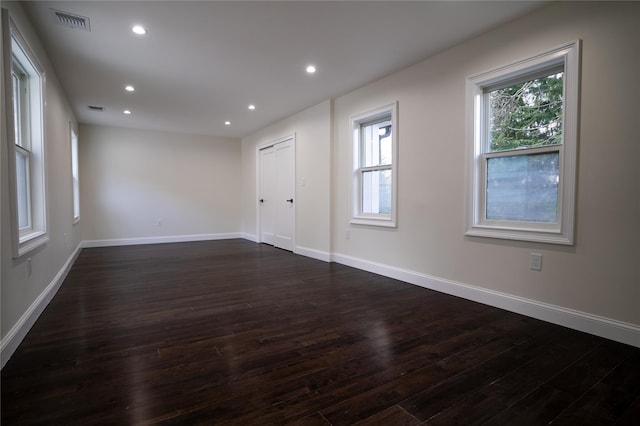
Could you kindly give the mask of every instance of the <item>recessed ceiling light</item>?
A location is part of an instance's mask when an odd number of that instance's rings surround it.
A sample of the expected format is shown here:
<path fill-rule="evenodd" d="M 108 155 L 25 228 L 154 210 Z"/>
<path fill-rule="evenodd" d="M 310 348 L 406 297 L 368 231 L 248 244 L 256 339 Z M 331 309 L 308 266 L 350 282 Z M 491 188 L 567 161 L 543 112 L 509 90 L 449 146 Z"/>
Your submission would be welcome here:
<path fill-rule="evenodd" d="M 134 92 L 135 90 L 135 88 L 131 85 L 127 85 L 125 88 L 126 91 L 130 92 Z"/>
<path fill-rule="evenodd" d="M 306 72 L 310 74 L 314 74 L 316 71 L 316 67 L 313 65 L 308 65 L 306 68 Z"/>
<path fill-rule="evenodd" d="M 131 113 L 131 111 L 129 110 L 124 110 L 123 113 L 127 115 L 130 115 Z"/>
<path fill-rule="evenodd" d="M 142 35 L 146 34 L 146 29 L 140 25 L 136 25 L 132 27 L 132 30 L 135 34 Z"/>
<path fill-rule="evenodd" d="M 256 108 L 256 106 L 252 104 L 251 103 L 248 107 L 249 110 L 255 110 Z"/>
<path fill-rule="evenodd" d="M 225 123 L 224 124 L 228 126 L 232 124 L 231 123 L 230 121 L 225 121 Z"/>

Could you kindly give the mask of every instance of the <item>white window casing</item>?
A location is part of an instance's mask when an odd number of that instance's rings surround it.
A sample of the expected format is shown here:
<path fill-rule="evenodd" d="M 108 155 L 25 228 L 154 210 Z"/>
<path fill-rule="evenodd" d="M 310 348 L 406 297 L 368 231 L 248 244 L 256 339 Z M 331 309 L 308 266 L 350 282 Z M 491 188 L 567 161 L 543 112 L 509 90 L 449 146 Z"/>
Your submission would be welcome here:
<path fill-rule="evenodd" d="M 353 141 L 351 164 L 352 181 L 350 224 L 390 227 L 397 227 L 398 138 L 397 101 L 367 112 L 355 115 L 350 118 L 350 125 Z M 371 147 L 375 145 L 374 136 L 378 136 L 377 147 Z M 377 131 L 385 133 L 373 134 Z M 384 139 L 384 147 L 381 146 Z"/>
<path fill-rule="evenodd" d="M 466 88 L 467 182 L 466 235 L 473 236 L 570 245 L 574 244 L 574 228 L 579 108 L 580 44 L 577 40 L 540 54 L 503 67 L 467 78 Z M 489 143 L 489 111 L 488 92 L 551 75 L 558 72 L 563 72 L 562 138 L 560 143 L 499 151 L 491 151 Z M 557 208 L 555 220 L 508 219 L 487 217 L 487 196 L 488 165 L 491 160 L 502 157 L 529 158 L 548 155 L 558 160 L 557 189 Z"/>
<path fill-rule="evenodd" d="M 12 95 L 6 97 L 5 106 L 7 127 L 6 131 L 9 159 L 8 166 L 11 234 L 13 258 L 17 258 L 48 242 L 46 196 L 46 171 L 44 129 L 44 106 L 45 78 L 44 69 L 10 17 L 7 10 L 2 9 L 3 39 L 9 41 L 3 44 L 4 88 L 6 93 Z"/>

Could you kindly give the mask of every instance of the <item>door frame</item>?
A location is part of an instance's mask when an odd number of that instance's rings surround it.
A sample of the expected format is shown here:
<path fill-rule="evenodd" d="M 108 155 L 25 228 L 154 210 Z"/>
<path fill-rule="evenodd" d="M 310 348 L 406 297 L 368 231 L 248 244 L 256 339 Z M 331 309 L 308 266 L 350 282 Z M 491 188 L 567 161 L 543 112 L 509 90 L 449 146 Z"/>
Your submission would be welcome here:
<path fill-rule="evenodd" d="M 293 242 L 293 253 L 297 252 L 296 238 L 297 234 L 296 221 L 297 213 L 297 204 L 298 200 L 297 193 L 297 172 L 296 149 L 296 133 L 294 133 L 284 136 L 266 143 L 260 144 L 256 146 L 255 156 L 256 160 L 256 183 L 255 200 L 256 222 L 256 243 L 262 243 L 262 225 L 260 209 L 260 201 L 259 203 L 261 184 L 261 174 L 262 172 L 260 151 L 273 146 L 279 143 L 291 140 L 293 152 L 293 195 L 294 201 L 293 206 L 294 210 L 293 219 L 293 234 L 292 238 Z"/>

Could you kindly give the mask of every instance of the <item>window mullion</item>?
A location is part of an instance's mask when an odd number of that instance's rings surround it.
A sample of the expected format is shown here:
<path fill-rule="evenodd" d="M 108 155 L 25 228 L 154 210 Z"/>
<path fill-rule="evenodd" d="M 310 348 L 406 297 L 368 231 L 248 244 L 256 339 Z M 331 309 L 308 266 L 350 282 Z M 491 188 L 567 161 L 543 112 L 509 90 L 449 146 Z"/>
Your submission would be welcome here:
<path fill-rule="evenodd" d="M 555 145 L 549 145 L 541 147 L 533 148 L 511 150 L 499 151 L 486 152 L 481 155 L 485 158 L 493 158 L 510 156 L 527 155 L 531 155 L 550 152 L 560 152 L 562 147 L 559 143 Z"/>
<path fill-rule="evenodd" d="M 392 170 L 392 165 L 388 164 L 383 165 L 371 166 L 366 167 L 362 167 L 358 169 L 358 172 L 363 173 L 361 172 L 377 171 L 388 170 Z"/>

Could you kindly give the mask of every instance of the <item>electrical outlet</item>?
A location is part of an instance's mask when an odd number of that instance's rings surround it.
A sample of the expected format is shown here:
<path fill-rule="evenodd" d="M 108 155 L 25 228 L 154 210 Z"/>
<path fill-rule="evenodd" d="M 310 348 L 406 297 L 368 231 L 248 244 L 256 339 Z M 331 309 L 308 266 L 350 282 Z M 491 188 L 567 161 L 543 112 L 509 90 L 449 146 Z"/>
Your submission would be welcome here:
<path fill-rule="evenodd" d="M 30 277 L 32 274 L 32 260 L 33 259 L 29 258 L 27 260 L 27 275 Z"/>
<path fill-rule="evenodd" d="M 160 216 L 159 218 L 157 218 L 156 222 L 156 226 L 162 226 L 163 224 L 163 220 Z"/>
<path fill-rule="evenodd" d="M 542 254 L 536 253 L 531 253 L 530 264 L 530 269 L 533 270 L 537 271 L 541 271 L 542 267 Z"/>
<path fill-rule="evenodd" d="M 345 235 L 346 240 L 350 240 L 350 239 L 351 233 L 350 235 L 350 230 L 346 230 Z"/>

